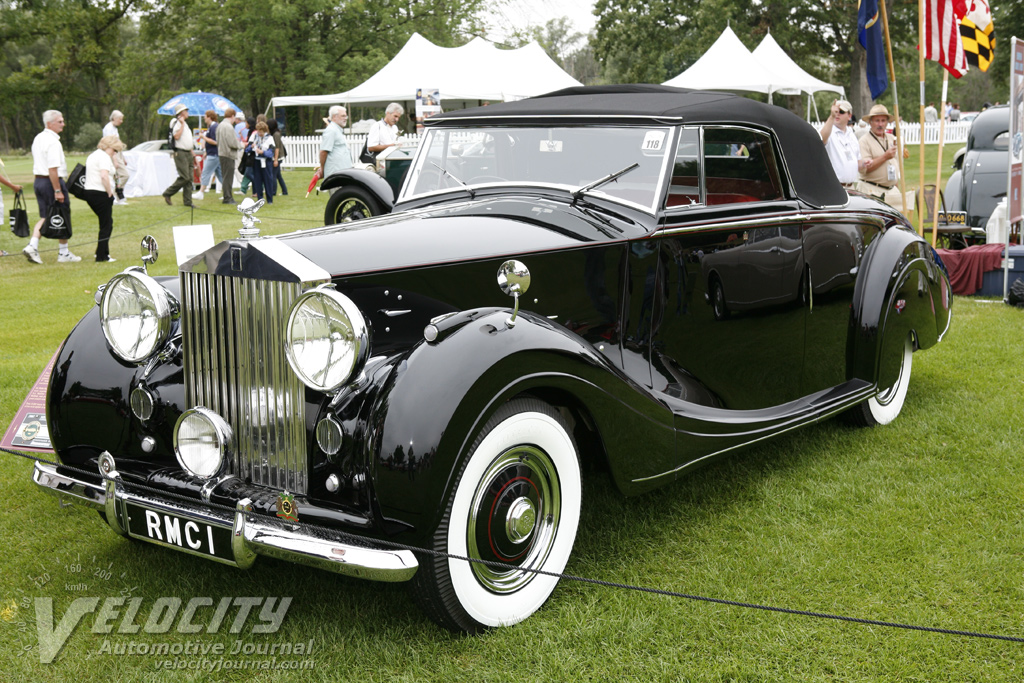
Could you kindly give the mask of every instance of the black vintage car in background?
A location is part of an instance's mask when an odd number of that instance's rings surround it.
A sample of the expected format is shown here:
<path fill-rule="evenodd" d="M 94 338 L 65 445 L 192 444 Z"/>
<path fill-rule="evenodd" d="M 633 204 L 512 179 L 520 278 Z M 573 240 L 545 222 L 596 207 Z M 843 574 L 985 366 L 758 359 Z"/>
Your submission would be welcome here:
<path fill-rule="evenodd" d="M 274 237 L 231 239 L 181 265 L 178 278 L 152 278 L 136 267 L 115 276 L 61 349 L 49 387 L 48 420 L 62 466 L 37 465 L 36 483 L 99 510 L 115 532 L 244 568 L 264 554 L 373 580 L 409 581 L 415 600 L 443 627 L 470 632 L 523 620 L 547 601 L 570 557 L 585 497 L 580 466 L 603 465 L 624 494 L 641 494 L 744 446 L 844 412 L 865 426 L 892 421 L 907 395 L 914 352 L 936 345 L 950 323 L 951 291 L 943 263 L 897 212 L 871 199 L 849 196 L 836 180 L 815 130 L 784 109 L 720 94 L 647 85 L 571 89 L 528 100 L 433 117 L 392 214 Z"/>
<path fill-rule="evenodd" d="M 372 217 L 390 212 L 418 147 L 414 145 L 403 145 L 387 148 L 378 154 L 372 167 L 362 164 L 333 174 L 324 179 L 320 186 L 319 191 L 333 190 L 324 209 L 324 224 L 329 225 Z"/>

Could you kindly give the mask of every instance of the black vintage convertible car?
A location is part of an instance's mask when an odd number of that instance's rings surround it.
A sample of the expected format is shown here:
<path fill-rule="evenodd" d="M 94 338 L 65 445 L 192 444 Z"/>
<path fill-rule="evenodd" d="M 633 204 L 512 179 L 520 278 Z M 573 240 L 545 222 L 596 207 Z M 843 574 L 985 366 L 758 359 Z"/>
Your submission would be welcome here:
<path fill-rule="evenodd" d="M 183 263 L 176 278 L 155 278 L 134 267 L 114 277 L 62 347 L 49 386 L 48 419 L 60 466 L 39 464 L 33 474 L 38 485 L 97 509 L 115 532 L 245 569 L 262 554 L 375 580 L 409 581 L 415 600 L 442 626 L 469 633 L 522 621 L 547 601 L 569 559 L 586 495 L 581 484 L 581 465 L 603 465 L 624 494 L 640 494 L 743 447 L 843 412 L 865 425 L 891 422 L 905 403 L 914 352 L 934 346 L 949 327 L 951 296 L 947 273 L 936 254 L 895 211 L 871 199 L 848 196 L 836 179 L 815 130 L 784 109 L 724 94 L 645 85 L 578 89 L 434 117 L 391 215 L 267 238 L 247 232 Z"/>

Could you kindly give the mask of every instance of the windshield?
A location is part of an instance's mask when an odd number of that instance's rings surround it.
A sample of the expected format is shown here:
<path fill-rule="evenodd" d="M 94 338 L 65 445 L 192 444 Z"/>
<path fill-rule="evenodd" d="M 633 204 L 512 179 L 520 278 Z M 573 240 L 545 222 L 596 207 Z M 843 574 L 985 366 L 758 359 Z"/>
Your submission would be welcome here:
<path fill-rule="evenodd" d="M 586 196 L 602 196 L 631 204 L 653 213 L 658 199 L 671 142 L 671 129 L 667 127 L 584 127 L 566 128 L 532 127 L 528 128 L 432 129 L 427 132 L 418 157 L 403 188 L 402 199 L 453 189 L 464 189 L 460 182 L 469 187 L 505 183 L 557 186 L 573 192 L 634 164 L 639 166 L 618 178 L 587 191 Z"/>

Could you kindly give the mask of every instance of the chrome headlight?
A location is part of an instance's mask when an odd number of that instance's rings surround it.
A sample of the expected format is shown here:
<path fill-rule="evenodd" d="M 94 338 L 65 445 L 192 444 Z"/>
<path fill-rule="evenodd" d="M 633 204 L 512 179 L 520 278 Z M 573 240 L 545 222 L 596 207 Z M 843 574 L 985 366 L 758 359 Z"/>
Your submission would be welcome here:
<path fill-rule="evenodd" d="M 294 304 L 288 318 L 286 330 L 286 351 L 289 364 L 303 383 L 314 390 L 330 392 L 338 388 L 358 372 L 367 357 L 369 349 L 369 337 L 366 322 L 358 308 L 349 298 L 333 289 L 333 285 L 323 285 L 301 295 Z"/>
<path fill-rule="evenodd" d="M 100 303 L 100 316 L 103 333 L 115 354 L 123 360 L 134 363 L 143 362 L 163 347 L 169 336 L 176 303 L 166 289 L 146 274 L 138 271 L 127 271 L 112 278 L 104 290 Z"/>
<path fill-rule="evenodd" d="M 189 473 L 196 477 L 207 478 L 215 476 L 221 469 L 225 454 L 232 441 L 232 431 L 226 421 L 214 412 L 202 407 L 196 407 L 183 413 L 177 421 L 174 434 L 174 451 L 179 464 Z"/>

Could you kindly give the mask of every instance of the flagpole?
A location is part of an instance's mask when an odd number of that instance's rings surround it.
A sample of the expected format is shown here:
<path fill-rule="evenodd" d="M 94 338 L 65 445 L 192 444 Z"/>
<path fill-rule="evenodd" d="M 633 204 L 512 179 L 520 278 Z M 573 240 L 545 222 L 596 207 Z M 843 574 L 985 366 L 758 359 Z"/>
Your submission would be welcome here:
<path fill-rule="evenodd" d="M 939 112 L 940 127 L 939 134 L 939 141 L 938 158 L 936 170 L 936 191 L 934 196 L 933 205 L 932 246 L 937 246 L 937 238 L 938 216 L 940 201 L 940 187 L 942 171 L 942 164 L 944 145 L 945 118 L 944 113 L 945 112 L 948 89 L 949 71 L 943 68 L 942 99 Z"/>
<path fill-rule="evenodd" d="M 919 179 L 921 203 L 919 209 L 916 202 L 918 234 L 924 236 L 924 204 L 926 200 L 923 192 L 925 173 L 925 70 L 924 44 L 925 30 L 925 20 L 924 16 L 925 6 L 925 0 L 918 0 L 919 18 L 919 39 L 921 47 L 918 51 L 919 57 L 920 98 L 919 107 L 919 120 L 920 124 L 919 135 Z M 936 185 L 936 196 L 938 196 L 938 185 Z"/>
<path fill-rule="evenodd" d="M 899 184 L 901 197 L 902 212 L 906 218 L 909 213 L 906 200 L 904 162 L 903 164 L 903 138 L 901 134 L 897 84 L 894 66 L 885 0 L 879 0 L 879 10 L 883 20 L 883 28 L 887 59 L 893 91 L 895 126 L 894 130 L 897 143 L 897 151 L 899 171 Z"/>

